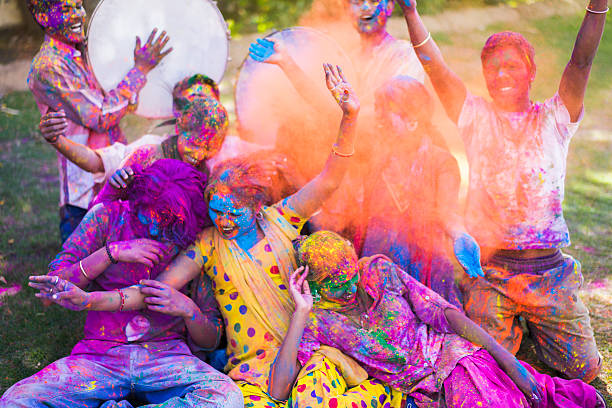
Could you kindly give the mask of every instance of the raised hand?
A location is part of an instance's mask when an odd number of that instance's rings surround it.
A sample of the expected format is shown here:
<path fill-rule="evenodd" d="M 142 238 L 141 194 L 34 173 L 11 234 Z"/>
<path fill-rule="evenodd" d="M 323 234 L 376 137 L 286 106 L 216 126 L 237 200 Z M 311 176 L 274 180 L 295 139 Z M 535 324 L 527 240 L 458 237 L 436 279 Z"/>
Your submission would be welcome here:
<path fill-rule="evenodd" d="M 308 266 L 304 267 L 302 266 L 295 270 L 290 277 L 289 286 L 289 291 L 294 301 L 296 312 L 308 313 L 312 310 L 313 304 L 313 298 L 306 278 L 309 272 Z"/>
<path fill-rule="evenodd" d="M 172 46 L 166 50 L 163 50 L 169 40 L 166 31 L 164 31 L 155 39 L 158 28 L 154 28 L 150 34 L 146 43 L 142 47 L 140 38 L 136 36 L 136 43 L 134 51 L 134 58 L 135 66 L 141 70 L 144 74 L 148 74 L 151 70 L 157 66 L 162 59 L 172 51 Z"/>
<path fill-rule="evenodd" d="M 56 143 L 59 136 L 63 136 L 68 126 L 68 123 L 66 119 L 65 111 L 61 110 L 56 112 L 50 111 L 41 117 L 39 124 L 39 129 L 42 135 L 47 142 L 52 143 Z"/>
<path fill-rule="evenodd" d="M 151 267 L 160 262 L 163 258 L 167 249 L 164 244 L 150 239 L 140 238 L 131 240 L 113 242 L 108 244 L 109 249 L 113 258 L 117 261 L 131 263 L 140 263 L 145 265 Z"/>
<path fill-rule="evenodd" d="M 398 3 L 403 10 L 412 10 L 416 9 L 416 0 L 397 0 Z"/>
<path fill-rule="evenodd" d="M 89 304 L 90 294 L 84 291 L 70 282 L 55 276 L 41 275 L 43 276 L 30 276 L 28 285 L 33 288 L 40 291 L 34 295 L 38 298 L 51 301 L 70 310 L 79 311 L 87 309 Z"/>
<path fill-rule="evenodd" d="M 125 189 L 130 185 L 134 178 L 134 171 L 128 166 L 118 170 L 109 177 L 109 184 L 116 189 Z"/>
<path fill-rule="evenodd" d="M 463 233 L 455 239 L 453 244 L 455 257 L 469 276 L 474 277 L 480 276 L 484 278 L 484 273 L 481 266 L 480 259 L 480 249 L 473 237 L 466 233 Z"/>
<path fill-rule="evenodd" d="M 327 86 L 334 98 L 342 109 L 344 115 L 351 116 L 356 116 L 358 113 L 360 108 L 360 104 L 355 93 L 346 79 L 343 74 L 342 69 L 338 66 L 335 67 L 330 64 L 323 64 Z"/>
<path fill-rule="evenodd" d="M 262 39 L 257 39 L 256 42 L 252 43 L 249 48 L 249 56 L 255 61 L 278 65 L 282 64 L 288 56 L 286 48 L 284 44 L 281 40 L 274 38 L 266 38 Z"/>
<path fill-rule="evenodd" d="M 148 310 L 185 318 L 191 318 L 194 313 L 195 303 L 189 297 L 168 285 L 155 280 L 142 280 L 138 283 L 142 286 L 140 292 L 146 296 L 144 301 Z"/>

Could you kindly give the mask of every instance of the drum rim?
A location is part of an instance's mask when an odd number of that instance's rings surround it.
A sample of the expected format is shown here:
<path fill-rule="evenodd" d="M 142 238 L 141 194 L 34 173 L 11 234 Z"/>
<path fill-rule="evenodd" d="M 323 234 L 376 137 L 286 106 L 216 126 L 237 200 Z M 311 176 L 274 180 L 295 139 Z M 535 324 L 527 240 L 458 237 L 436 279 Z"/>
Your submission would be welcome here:
<path fill-rule="evenodd" d="M 225 62 L 220 79 L 216 82 L 218 86 L 225 77 L 229 63 L 230 57 L 230 43 L 232 39 L 228 24 L 218 7 L 217 2 L 213 0 L 197 0 L 206 2 L 210 4 L 224 26 L 227 41 L 225 43 L 225 56 L 224 60 Z M 96 5 L 96 6 L 88 19 L 86 37 L 86 59 L 91 73 L 104 93 L 109 92 L 103 88 L 100 81 L 96 75 L 91 60 L 89 49 L 90 29 L 95 16 L 106 0 L 100 0 Z M 167 119 L 173 116 L 146 116 L 138 113 L 136 109 L 132 114 L 148 119 Z"/>

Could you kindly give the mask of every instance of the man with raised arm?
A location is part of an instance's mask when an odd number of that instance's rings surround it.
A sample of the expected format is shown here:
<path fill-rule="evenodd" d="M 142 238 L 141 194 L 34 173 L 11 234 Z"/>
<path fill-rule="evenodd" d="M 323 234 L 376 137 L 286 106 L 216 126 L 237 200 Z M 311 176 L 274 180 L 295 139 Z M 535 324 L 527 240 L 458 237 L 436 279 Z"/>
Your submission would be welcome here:
<path fill-rule="evenodd" d="M 465 305 L 468 316 L 478 323 L 511 352 L 518 352 L 522 336 L 518 316 L 525 318 L 539 357 L 544 363 L 570 377 L 591 381 L 599 372 L 601 364 L 587 310 L 577 293 L 583 281 L 579 262 L 560 251 L 571 243 L 562 211 L 568 145 L 583 116 L 583 101 L 591 66 L 601 38 L 608 9 L 607 0 L 591 0 L 576 40 L 571 58 L 564 71 L 557 93 L 543 103 L 532 103 L 529 92 L 536 73 L 533 48 L 523 36 L 514 32 L 495 33 L 487 40 L 481 55 L 484 76 L 492 102 L 471 94 L 453 71 L 449 68 L 418 14 L 415 0 L 402 0 L 401 4 L 414 47 L 449 117 L 457 124 L 465 146 L 470 167 L 470 177 L 465 224 L 483 250 L 485 276 L 472 279 L 466 286 Z"/>
<path fill-rule="evenodd" d="M 141 46 L 141 40 L 137 37 L 134 53 L 134 66 L 114 90 L 106 93 L 97 82 L 84 54 L 86 50 L 84 29 L 86 13 L 81 0 L 28 0 L 27 4 L 30 12 L 45 33 L 45 39 L 39 51 L 33 60 L 28 79 L 28 85 L 42 114 L 52 111 L 62 110 L 66 112 L 69 125 L 65 133 L 69 139 L 93 148 L 102 148 L 116 141 L 126 141 L 119 127 L 119 121 L 125 114 L 136 106 L 138 94 L 146 82 L 146 76 L 172 49 L 163 50 L 169 39 L 164 31 L 156 38 L 157 29 L 153 30 L 145 44 Z M 63 241 L 71 234 L 85 214 L 94 194 L 94 177 L 58 154 L 58 166 L 60 174 L 60 233 Z"/>

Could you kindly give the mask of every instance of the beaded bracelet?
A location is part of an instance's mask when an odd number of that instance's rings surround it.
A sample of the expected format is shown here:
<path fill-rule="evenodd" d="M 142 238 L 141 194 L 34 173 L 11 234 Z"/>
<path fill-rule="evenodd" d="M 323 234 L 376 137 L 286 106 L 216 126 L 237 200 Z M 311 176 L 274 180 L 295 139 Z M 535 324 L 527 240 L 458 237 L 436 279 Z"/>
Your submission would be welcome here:
<path fill-rule="evenodd" d="M 113 289 L 118 292 L 120 296 L 120 306 L 118 310 L 119 312 L 123 311 L 123 310 L 125 303 L 125 296 L 122 290 L 123 289 Z"/>
<path fill-rule="evenodd" d="M 117 264 L 118 262 L 112 255 L 109 247 L 109 243 L 107 242 L 105 245 L 106 252 L 108 257 L 112 264 Z"/>

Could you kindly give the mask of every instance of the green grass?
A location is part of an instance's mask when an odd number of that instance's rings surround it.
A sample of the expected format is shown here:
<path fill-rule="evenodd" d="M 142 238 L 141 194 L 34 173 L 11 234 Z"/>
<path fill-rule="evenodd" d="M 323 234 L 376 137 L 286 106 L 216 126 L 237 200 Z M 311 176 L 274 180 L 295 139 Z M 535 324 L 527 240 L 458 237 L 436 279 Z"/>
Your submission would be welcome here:
<path fill-rule="evenodd" d="M 38 112 L 31 96 L 25 92 L 8 94 L 2 103 L 21 112 L 14 117 L 0 111 L 0 246 L 0 275 L 10 283 L 20 283 L 24 288 L 18 295 L 3 299 L 0 313 L 0 393 L 20 379 L 32 374 L 50 362 L 68 354 L 81 335 L 84 315 L 55 307 L 43 308 L 26 285 L 27 275 L 44 273 L 48 263 L 59 250 L 58 217 L 57 213 L 58 187 L 55 153 L 37 134 Z M 585 286 L 582 296 L 590 310 L 596 338 L 605 362 L 602 373 L 594 385 L 602 391 L 612 394 L 612 249 L 612 112 L 604 103 L 612 96 L 612 32 L 610 29 L 604 36 L 592 74 L 587 95 L 585 121 L 570 146 L 566 187 L 565 213 L 574 244 L 566 251 L 582 262 Z M 549 97 L 555 92 L 564 66 L 567 62 L 582 16 L 556 17 L 531 22 L 522 27 L 498 26 L 486 28 L 488 33 L 504 29 L 522 31 L 535 46 L 539 71 L 533 91 L 534 99 Z M 476 56 L 483 42 L 473 40 L 483 34 L 466 33 L 459 35 L 435 34 L 444 45 L 459 44 L 472 47 Z M 146 128 L 137 119 L 130 119 L 123 124 L 131 128 Z M 533 363 L 533 353 L 526 345 L 520 356 Z M 448 62 L 453 66 L 465 63 L 462 59 Z M 608 402 L 612 404 L 612 397 L 608 394 Z M 479 68 L 479 62 L 473 61 L 475 67 Z"/>

